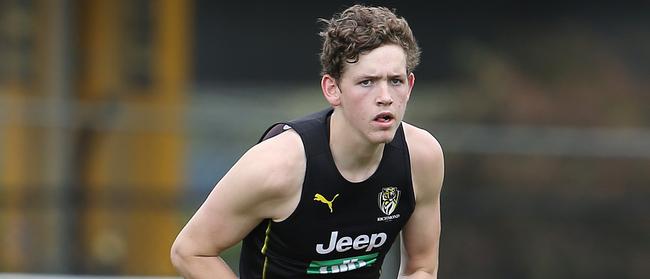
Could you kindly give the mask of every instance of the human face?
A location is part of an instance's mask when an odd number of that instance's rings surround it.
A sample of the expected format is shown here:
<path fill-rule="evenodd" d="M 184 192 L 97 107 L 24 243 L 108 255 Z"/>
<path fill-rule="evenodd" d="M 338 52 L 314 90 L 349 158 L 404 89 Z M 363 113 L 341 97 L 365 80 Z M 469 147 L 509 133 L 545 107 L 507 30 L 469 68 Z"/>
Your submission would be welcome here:
<path fill-rule="evenodd" d="M 371 143 L 386 143 L 392 141 L 396 131 L 403 118 L 414 80 L 414 74 L 407 74 L 406 65 L 406 55 L 403 49 L 396 45 L 390 44 L 381 46 L 367 53 L 361 54 L 356 63 L 346 63 L 342 75 L 338 82 L 336 98 L 328 101 L 343 114 L 346 124 Z"/>

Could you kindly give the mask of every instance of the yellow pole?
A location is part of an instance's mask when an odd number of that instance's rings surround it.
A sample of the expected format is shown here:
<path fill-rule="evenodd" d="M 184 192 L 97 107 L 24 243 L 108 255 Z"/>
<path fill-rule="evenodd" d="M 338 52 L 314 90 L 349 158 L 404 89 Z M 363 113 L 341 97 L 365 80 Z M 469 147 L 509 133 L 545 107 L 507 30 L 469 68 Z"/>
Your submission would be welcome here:
<path fill-rule="evenodd" d="M 6 209 L 0 216 L 0 225 L 3 232 L 0 236 L 0 244 L 3 248 L 0 254 L 0 260 L 8 269 L 21 270 L 32 268 L 40 265 L 51 255 L 52 247 L 47 245 L 50 238 L 43 236 L 40 232 L 49 229 L 47 219 L 39 210 L 49 201 L 41 198 L 47 197 L 44 157 L 43 155 L 46 131 L 39 116 L 43 108 L 38 105 L 46 94 L 43 92 L 45 69 L 50 61 L 44 61 L 46 49 L 50 46 L 46 36 L 46 23 L 49 16 L 40 0 L 24 7 L 16 3 L 7 3 L 9 22 L 7 28 L 12 31 L 1 35 L 6 35 L 10 45 L 8 61 L 2 61 L 9 64 L 9 74 L 2 97 L 6 98 L 6 107 L 2 108 L 8 116 L 6 125 L 0 127 L 0 134 L 4 137 L 0 149 L 0 202 Z M 42 248 L 41 253 L 34 256 L 28 248 L 28 244 Z M 32 47 L 24 48 L 22 42 L 30 42 Z M 21 75 L 24 70 L 28 76 Z"/>
<path fill-rule="evenodd" d="M 125 256 L 120 248 L 125 245 L 124 230 L 119 221 L 124 218 L 116 213 L 121 211 L 110 207 L 108 192 L 113 191 L 120 191 L 120 185 L 114 185 L 117 175 L 113 170 L 113 162 L 119 153 L 111 149 L 111 144 L 118 137 L 114 132 L 97 129 L 98 124 L 106 121 L 104 112 L 118 93 L 124 90 L 120 79 L 121 59 L 123 54 L 119 52 L 121 23 L 120 16 L 122 1 L 87 0 L 78 3 L 78 28 L 81 46 L 77 55 L 80 64 L 77 73 L 78 100 L 82 106 L 95 108 L 80 113 L 79 128 L 75 133 L 75 160 L 73 165 L 76 173 L 73 192 L 78 190 L 78 215 L 72 229 L 79 239 L 75 246 L 70 248 L 75 253 L 72 260 L 78 268 L 74 272 L 88 272 L 106 269 L 113 271 L 118 268 Z"/>
<path fill-rule="evenodd" d="M 6 126 L 2 128 L 3 142 L 2 149 L 0 153 L 1 166 L 0 179 L 1 190 L 0 201 L 5 207 L 2 217 L 2 234 L 0 234 L 0 244 L 3 248 L 0 252 L 0 269 L 9 270 L 20 270 L 25 268 L 26 262 L 26 255 L 22 246 L 22 238 L 26 224 L 22 208 L 23 187 L 27 176 L 27 159 L 24 153 L 27 147 L 25 138 L 26 132 L 22 124 L 24 101 L 21 97 L 24 93 L 16 84 L 9 84 L 6 94 L 7 102 L 4 108 L 8 117 Z"/>
<path fill-rule="evenodd" d="M 140 132 L 132 143 L 131 150 L 135 155 L 130 170 L 137 193 L 145 194 L 159 201 L 149 207 L 137 207 L 137 211 L 130 219 L 130 227 L 139 229 L 130 231 L 129 238 L 128 256 L 126 273 L 163 274 L 173 274 L 174 270 L 169 261 L 169 249 L 179 227 L 172 201 L 179 196 L 179 189 L 184 182 L 183 171 L 185 163 L 184 154 L 183 116 L 187 90 L 187 82 L 189 71 L 191 5 L 191 1 L 161 0 L 153 4 L 153 60 L 152 71 L 153 84 L 150 92 L 137 99 L 138 105 L 164 109 L 165 113 L 158 116 L 156 122 L 166 128 L 161 131 Z"/>

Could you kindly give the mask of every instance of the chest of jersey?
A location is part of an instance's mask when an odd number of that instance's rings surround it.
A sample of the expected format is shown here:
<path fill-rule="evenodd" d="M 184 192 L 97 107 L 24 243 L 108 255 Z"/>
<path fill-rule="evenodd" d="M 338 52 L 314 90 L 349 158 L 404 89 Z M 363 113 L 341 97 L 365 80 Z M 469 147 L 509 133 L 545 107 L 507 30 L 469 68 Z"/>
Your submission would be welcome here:
<path fill-rule="evenodd" d="M 407 170 L 401 169 L 386 170 L 387 165 L 381 164 L 377 173 L 386 175 L 374 175 L 362 183 L 350 183 L 338 175 L 324 175 L 328 166 L 314 166 L 306 176 L 300 203 L 292 215 L 282 222 L 269 222 L 265 231 L 266 255 L 277 262 L 288 259 L 282 266 L 288 270 L 310 274 L 331 274 L 366 269 L 378 269 L 391 245 L 410 216 L 414 207 L 410 183 L 401 172 Z"/>
<path fill-rule="evenodd" d="M 298 257 L 309 257 L 321 259 L 333 254 L 347 255 L 369 253 L 387 248 L 408 219 L 413 208 L 411 185 L 402 173 L 405 169 L 388 169 L 390 158 L 384 158 L 376 173 L 367 180 L 360 183 L 352 183 L 345 180 L 331 164 L 323 164 L 312 162 L 306 175 L 300 202 L 295 212 L 285 221 L 278 223 L 272 223 L 271 237 L 276 236 L 279 243 L 292 247 Z M 296 247 L 309 247 L 309 249 L 296 249 Z"/>

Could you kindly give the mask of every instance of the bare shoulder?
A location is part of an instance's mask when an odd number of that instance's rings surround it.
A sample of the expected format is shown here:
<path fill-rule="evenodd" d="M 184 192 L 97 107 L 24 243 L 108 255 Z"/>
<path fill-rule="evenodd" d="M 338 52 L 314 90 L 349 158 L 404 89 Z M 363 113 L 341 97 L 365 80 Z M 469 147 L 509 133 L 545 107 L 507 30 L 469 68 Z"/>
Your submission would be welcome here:
<path fill-rule="evenodd" d="M 304 175 L 306 161 L 303 143 L 299 135 L 293 130 L 288 130 L 272 138 L 266 140 L 254 146 L 249 152 L 251 157 L 254 157 L 252 161 L 265 177 L 267 182 L 265 185 L 273 188 L 280 187 L 279 191 L 285 191 L 288 189 L 282 189 L 288 184 L 297 178 Z"/>
<path fill-rule="evenodd" d="M 435 163 L 443 159 L 443 153 L 440 145 L 436 138 L 427 131 L 404 122 L 404 130 L 411 157 L 417 161 L 424 161 L 420 163 Z"/>
<path fill-rule="evenodd" d="M 427 196 L 439 193 L 441 187 L 444 174 L 444 161 L 443 152 L 441 146 L 435 137 L 425 130 L 404 122 L 404 130 L 411 160 L 412 174 L 417 196 L 423 194 Z"/>
<path fill-rule="evenodd" d="M 216 189 L 222 186 L 236 190 L 245 201 L 239 204 L 246 205 L 243 209 L 256 211 L 250 213 L 262 218 L 282 219 L 292 212 L 299 198 L 306 167 L 306 161 L 303 144 L 299 135 L 294 130 L 288 130 L 272 138 L 266 140 L 254 146 L 246 152 L 219 183 Z"/>

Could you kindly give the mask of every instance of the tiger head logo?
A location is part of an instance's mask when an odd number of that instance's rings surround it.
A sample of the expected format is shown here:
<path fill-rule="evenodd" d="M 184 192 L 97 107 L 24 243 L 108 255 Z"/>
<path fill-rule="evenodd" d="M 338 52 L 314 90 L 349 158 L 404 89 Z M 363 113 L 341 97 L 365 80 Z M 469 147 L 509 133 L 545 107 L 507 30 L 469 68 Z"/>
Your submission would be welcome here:
<path fill-rule="evenodd" d="M 397 187 L 384 187 L 378 195 L 378 204 L 380 209 L 384 214 L 389 215 L 393 213 L 397 207 L 400 195 L 400 190 L 397 189 Z"/>

